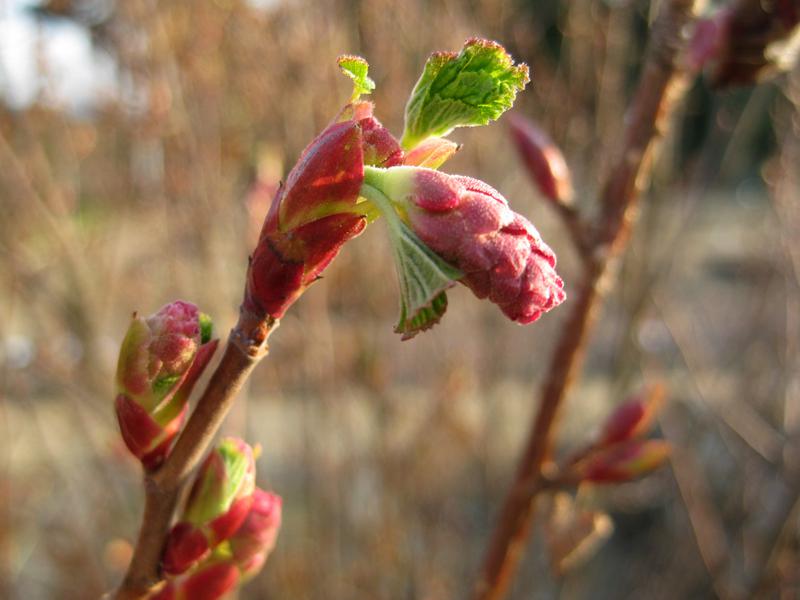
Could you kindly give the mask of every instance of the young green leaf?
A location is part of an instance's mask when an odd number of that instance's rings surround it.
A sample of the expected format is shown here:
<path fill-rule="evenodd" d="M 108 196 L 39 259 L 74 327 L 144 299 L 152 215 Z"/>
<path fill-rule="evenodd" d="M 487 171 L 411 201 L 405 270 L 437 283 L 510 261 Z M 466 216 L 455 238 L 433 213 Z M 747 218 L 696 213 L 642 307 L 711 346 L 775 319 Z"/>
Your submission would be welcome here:
<path fill-rule="evenodd" d="M 495 119 L 512 106 L 517 93 L 522 90 L 529 81 L 528 68 L 525 64 L 514 65 L 513 60 L 503 47 L 495 42 L 482 39 L 472 39 L 467 41 L 459 53 L 445 52 L 434 53 L 427 62 L 424 71 L 412 92 L 406 107 L 405 126 L 402 142 L 403 149 L 411 149 L 429 136 L 445 136 L 457 127 L 484 125 Z"/>
<path fill-rule="evenodd" d="M 338 63 L 339 67 L 344 74 L 352 79 L 353 83 L 353 93 L 351 97 L 351 102 L 355 101 L 362 95 L 371 93 L 375 88 L 375 84 L 373 80 L 368 77 L 368 70 L 369 66 L 366 60 L 357 56 L 347 55 L 343 55 L 338 58 Z"/>
<path fill-rule="evenodd" d="M 445 291 L 464 275 L 429 249 L 418 237 L 399 217 L 392 206 L 391 201 L 377 188 L 364 184 L 362 188 L 362 195 L 374 204 L 386 219 L 396 265 L 400 290 L 400 316 L 394 332 L 401 333 L 404 340 L 412 338 L 419 332 L 430 328 L 438 322 L 446 311 L 447 301 Z"/>

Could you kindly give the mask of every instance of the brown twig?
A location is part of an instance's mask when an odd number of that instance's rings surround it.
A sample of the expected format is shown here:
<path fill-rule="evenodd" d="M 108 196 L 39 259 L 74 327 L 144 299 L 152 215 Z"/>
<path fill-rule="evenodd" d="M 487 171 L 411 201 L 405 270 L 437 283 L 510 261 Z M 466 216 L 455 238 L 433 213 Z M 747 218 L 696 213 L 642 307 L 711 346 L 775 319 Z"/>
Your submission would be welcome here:
<path fill-rule="evenodd" d="M 583 279 L 575 298 L 571 300 L 572 310 L 550 363 L 549 375 L 543 387 L 540 408 L 536 415 L 510 491 L 507 496 L 487 552 L 480 579 L 475 587 L 475 598 L 479 600 L 498 600 L 506 594 L 532 525 L 533 503 L 540 488 L 536 484 L 551 448 L 555 422 L 562 402 L 582 363 L 583 351 L 603 293 L 603 281 L 611 275 L 611 260 L 621 252 L 626 243 L 635 212 L 636 202 L 648 173 L 653 142 L 659 138 L 672 107 L 685 89 L 685 76 L 677 61 L 683 44 L 683 33 L 693 18 L 694 0 L 671 0 L 666 3 L 654 25 L 649 51 L 635 96 L 630 107 L 622 151 L 608 177 L 602 193 L 602 207 L 591 243 L 592 252 L 585 258 Z"/>
<path fill-rule="evenodd" d="M 242 311 L 239 321 L 231 333 L 220 361 L 187 424 L 166 462 L 158 470 L 144 474 L 145 508 L 140 531 L 132 559 L 125 577 L 114 597 L 118 600 L 139 600 L 147 597 L 161 582 L 160 561 L 165 541 L 179 497 L 190 475 L 209 445 L 245 381 L 254 367 L 267 353 L 267 338 L 278 322 L 270 318 L 266 319 Z"/>

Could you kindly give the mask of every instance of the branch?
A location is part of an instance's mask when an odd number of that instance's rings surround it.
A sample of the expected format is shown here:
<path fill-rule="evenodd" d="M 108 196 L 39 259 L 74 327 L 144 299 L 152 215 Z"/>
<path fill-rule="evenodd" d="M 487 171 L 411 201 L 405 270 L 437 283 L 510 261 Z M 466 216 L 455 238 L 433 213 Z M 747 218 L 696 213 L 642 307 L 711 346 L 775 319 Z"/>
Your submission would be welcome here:
<path fill-rule="evenodd" d="M 577 296 L 572 302 L 572 310 L 551 360 L 548 377 L 543 387 L 540 408 L 536 415 L 510 491 L 507 496 L 486 554 L 481 577 L 476 586 L 474 597 L 478 600 L 499 600 L 505 596 L 513 577 L 533 523 L 534 500 L 542 489 L 537 483 L 542 477 L 542 468 L 551 450 L 555 422 L 564 398 L 581 366 L 588 334 L 593 326 L 603 293 L 602 281 L 610 276 L 612 259 L 621 253 L 628 239 L 638 197 L 648 175 L 653 145 L 663 132 L 663 127 L 676 101 L 686 89 L 684 74 L 678 65 L 679 53 L 684 44 L 683 33 L 693 19 L 694 0 L 668 0 L 654 25 L 650 46 L 639 84 L 628 113 L 623 148 L 606 180 L 601 197 L 602 207 L 590 244 L 591 251 Z"/>
<path fill-rule="evenodd" d="M 166 462 L 158 470 L 144 474 L 145 508 L 139 535 L 132 559 L 124 579 L 114 597 L 118 600 L 143 600 L 159 585 L 163 578 L 160 572 L 160 562 L 164 544 L 177 503 L 192 471 L 204 454 L 244 383 L 255 366 L 268 352 L 267 341 L 270 332 L 279 325 L 277 320 L 270 318 L 264 319 L 242 310 L 238 324 L 231 332 L 222 357 L 188 422 Z"/>

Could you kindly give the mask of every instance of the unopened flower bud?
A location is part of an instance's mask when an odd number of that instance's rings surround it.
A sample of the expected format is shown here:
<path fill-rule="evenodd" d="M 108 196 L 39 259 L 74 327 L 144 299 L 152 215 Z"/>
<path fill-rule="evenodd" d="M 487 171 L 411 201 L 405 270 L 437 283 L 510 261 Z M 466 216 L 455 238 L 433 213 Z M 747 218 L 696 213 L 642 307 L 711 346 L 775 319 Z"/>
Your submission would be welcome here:
<path fill-rule="evenodd" d="M 594 451 L 575 467 L 581 480 L 597 483 L 609 483 L 630 481 L 648 475 L 662 465 L 670 455 L 670 446 L 665 440 L 632 440 Z"/>
<path fill-rule="evenodd" d="M 565 300 L 563 283 L 555 270 L 556 256 L 530 222 L 510 209 L 506 200 L 495 190 L 481 181 L 467 177 L 449 175 L 426 168 L 396 167 L 391 169 L 370 171 L 370 184 L 376 185 L 395 204 L 419 239 L 436 254 L 463 273 L 461 280 L 480 298 L 487 298 L 498 305 L 509 318 L 521 324 L 530 323 Z"/>
<path fill-rule="evenodd" d="M 168 537 L 162 564 L 165 572 L 169 574 L 181 574 L 203 558 L 217 545 L 231 536 L 242 525 L 252 505 L 255 486 L 255 463 L 252 449 L 244 442 L 235 438 L 225 438 L 209 455 L 201 466 L 192 487 L 181 519 L 172 529 Z"/>
<path fill-rule="evenodd" d="M 512 114 L 508 117 L 510 126 L 511 136 L 518 153 L 531 179 L 545 197 L 557 203 L 568 204 L 572 201 L 573 190 L 569 169 L 563 155 L 558 147 L 543 130 L 532 122 L 519 115 Z"/>
<path fill-rule="evenodd" d="M 217 345 L 217 340 L 210 341 L 210 322 L 192 303 L 177 301 L 163 307 L 156 313 L 146 319 L 135 315 L 121 346 L 116 376 L 118 392 L 115 402 L 115 409 L 124 441 L 133 454 L 149 469 L 157 467 L 165 458 L 186 414 L 186 402 L 193 386 L 210 360 Z"/>
<path fill-rule="evenodd" d="M 262 567 L 275 545 L 281 524 L 281 512 L 282 502 L 279 496 L 257 488 L 253 495 L 253 502 L 249 512 L 243 524 L 229 540 L 233 557 L 239 567 L 243 577 L 249 578 L 256 574 Z"/>
<path fill-rule="evenodd" d="M 645 433 L 650 427 L 655 416 L 663 401 L 665 388 L 661 385 L 654 385 L 640 394 L 630 399 L 621 405 L 609 416 L 604 425 L 598 441 L 598 446 L 607 446 L 638 437 Z"/>
<path fill-rule="evenodd" d="M 363 176 L 362 128 L 353 120 L 330 125 L 305 150 L 274 199 L 250 263 L 244 304 L 244 308 L 254 313 L 280 318 L 285 311 L 320 274 L 336 255 L 343 244 L 360 233 L 366 225 L 366 219 L 356 207 Z"/>

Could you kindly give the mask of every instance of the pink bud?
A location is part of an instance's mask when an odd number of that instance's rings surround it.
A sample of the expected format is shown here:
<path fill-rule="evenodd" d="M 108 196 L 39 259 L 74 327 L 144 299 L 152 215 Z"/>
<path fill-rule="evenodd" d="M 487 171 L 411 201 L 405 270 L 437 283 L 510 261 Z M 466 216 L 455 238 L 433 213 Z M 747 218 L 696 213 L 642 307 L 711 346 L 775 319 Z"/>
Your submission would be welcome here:
<path fill-rule="evenodd" d="M 566 204 L 571 201 L 573 193 L 570 172 L 562 153 L 545 132 L 532 122 L 515 113 L 508 116 L 513 141 L 518 153 L 524 164 L 531 179 L 543 195 L 553 201 Z"/>
<path fill-rule="evenodd" d="M 662 465 L 668 457 L 670 452 L 670 445 L 665 440 L 632 440 L 595 451 L 576 466 L 582 480 L 598 483 L 608 483 L 629 481 L 649 474 Z"/>
<path fill-rule="evenodd" d="M 498 305 L 509 318 L 521 324 L 530 323 L 565 300 L 563 282 L 555 271 L 556 257 L 530 222 L 510 209 L 506 200 L 495 190 L 481 181 L 461 176 L 451 176 L 431 169 L 398 167 L 385 172 L 386 193 L 389 197 L 401 201 L 412 229 L 429 248 L 465 274 L 461 281 L 480 298 L 487 298 Z"/>
<path fill-rule="evenodd" d="M 282 502 L 279 496 L 256 488 L 250 511 L 243 524 L 229 540 L 234 559 L 245 576 L 252 576 L 259 570 L 268 557 L 275 545 L 281 524 L 281 510 Z"/>
<path fill-rule="evenodd" d="M 599 437 L 598 446 L 607 446 L 642 435 L 648 430 L 663 401 L 665 391 L 663 385 L 654 385 L 637 396 L 620 405 L 608 418 Z"/>
<path fill-rule="evenodd" d="M 203 344 L 203 323 L 210 325 L 206 317 L 200 313 L 195 305 L 181 301 L 176 301 L 161 308 L 157 313 L 145 319 L 135 315 L 121 346 L 117 370 L 117 383 L 119 392 L 115 401 L 115 409 L 124 441 L 133 454 L 149 469 L 157 468 L 168 455 L 173 440 L 179 431 L 186 415 L 186 403 L 193 386 L 209 362 L 217 346 L 217 339 Z"/>

